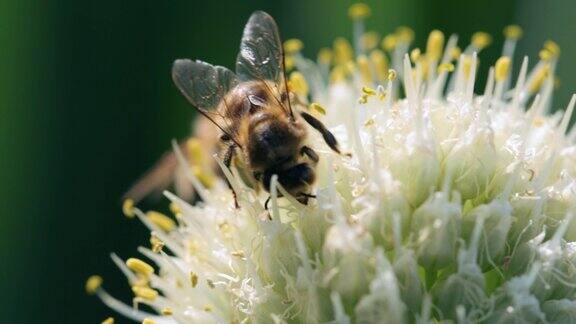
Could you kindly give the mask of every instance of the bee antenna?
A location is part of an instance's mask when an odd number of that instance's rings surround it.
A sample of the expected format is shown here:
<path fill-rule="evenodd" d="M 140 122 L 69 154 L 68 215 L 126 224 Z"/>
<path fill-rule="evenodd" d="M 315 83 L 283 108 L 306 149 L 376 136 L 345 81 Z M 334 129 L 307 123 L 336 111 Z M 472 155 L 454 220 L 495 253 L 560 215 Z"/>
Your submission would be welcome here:
<path fill-rule="evenodd" d="M 283 49 L 281 49 L 282 55 L 282 74 L 284 81 L 285 92 L 286 92 L 289 110 L 290 110 L 290 114 L 293 121 L 295 119 L 291 105 L 291 103 L 289 91 L 287 79 L 285 64 L 285 53 Z"/>

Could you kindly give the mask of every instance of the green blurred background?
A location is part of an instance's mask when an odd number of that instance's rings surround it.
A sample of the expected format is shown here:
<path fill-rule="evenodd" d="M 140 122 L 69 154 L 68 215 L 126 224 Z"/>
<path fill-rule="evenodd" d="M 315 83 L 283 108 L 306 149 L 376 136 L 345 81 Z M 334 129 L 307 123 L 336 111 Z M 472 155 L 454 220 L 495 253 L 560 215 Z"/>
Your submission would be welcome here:
<path fill-rule="evenodd" d="M 0 260 L 0 313 L 2 323 L 98 323 L 112 313 L 95 298 L 85 295 L 83 285 L 87 276 L 96 273 L 104 275 L 106 288 L 116 296 L 129 300 L 129 290 L 121 274 L 112 264 L 108 254 L 114 251 L 124 258 L 134 255 L 136 247 L 147 242 L 149 234 L 140 223 L 123 217 L 120 210 L 120 196 L 169 146 L 170 140 L 188 135 L 193 112 L 171 84 L 170 63 L 178 57 L 199 58 L 231 67 L 235 57 L 243 25 L 253 10 L 264 9 L 276 17 L 284 38 L 299 37 L 306 43 L 305 53 L 312 55 L 339 35 L 350 36 L 350 25 L 346 17 L 346 9 L 351 2 L 323 0 L 243 1 L 228 0 L 210 1 L 76 1 L 5 0 L 0 3 Z M 473 31 L 484 30 L 494 35 L 495 44 L 481 55 L 483 73 L 500 52 L 502 27 L 510 23 L 522 24 L 525 33 L 517 52 L 528 54 L 535 60 L 542 42 L 548 38 L 556 40 L 564 49 L 558 71 L 562 82 L 554 101 L 554 108 L 563 107 L 576 86 L 576 46 L 574 42 L 576 2 L 527 0 L 501 1 L 382 0 L 368 2 L 374 11 L 367 27 L 385 33 L 402 24 L 412 26 L 417 33 L 416 46 L 424 46 L 428 30 L 438 28 L 447 33 L 457 32 L 466 43 Z"/>

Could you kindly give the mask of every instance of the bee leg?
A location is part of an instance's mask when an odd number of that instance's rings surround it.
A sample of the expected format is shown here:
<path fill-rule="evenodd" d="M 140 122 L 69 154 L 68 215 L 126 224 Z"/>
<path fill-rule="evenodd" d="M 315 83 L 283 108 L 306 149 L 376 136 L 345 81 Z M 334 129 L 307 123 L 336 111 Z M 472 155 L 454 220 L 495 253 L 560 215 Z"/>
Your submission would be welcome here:
<path fill-rule="evenodd" d="M 307 146 L 303 146 L 300 153 L 309 157 L 314 163 L 318 163 L 319 159 L 319 157 L 317 153 L 311 148 Z"/>
<path fill-rule="evenodd" d="M 307 205 L 310 198 L 316 198 L 316 195 L 304 193 L 301 193 L 299 197 L 297 199 L 299 202 L 305 205 Z"/>
<path fill-rule="evenodd" d="M 324 140 L 331 149 L 337 153 L 341 154 L 338 144 L 337 140 L 333 134 L 327 129 L 321 121 L 306 112 L 301 112 L 301 116 L 303 117 L 305 121 L 318 131 L 320 132 Z"/>
<path fill-rule="evenodd" d="M 235 145 L 231 143 L 225 150 L 224 157 L 223 161 L 225 166 L 228 168 L 230 168 L 232 160 L 236 151 L 235 149 Z M 229 180 L 227 178 L 226 181 L 230 190 L 232 191 L 233 195 L 235 208 L 238 209 L 240 208 L 239 203 L 238 205 L 237 195 Z"/>

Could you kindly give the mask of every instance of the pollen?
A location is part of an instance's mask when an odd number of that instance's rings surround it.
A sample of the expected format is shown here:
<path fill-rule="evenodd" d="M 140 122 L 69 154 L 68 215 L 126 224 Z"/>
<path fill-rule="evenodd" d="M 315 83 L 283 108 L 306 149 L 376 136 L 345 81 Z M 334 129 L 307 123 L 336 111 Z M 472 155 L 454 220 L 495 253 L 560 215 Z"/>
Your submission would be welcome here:
<path fill-rule="evenodd" d="M 102 320 L 101 324 L 114 324 L 114 319 L 113 317 L 110 317 L 106 318 L 103 322 Z"/>
<path fill-rule="evenodd" d="M 173 315 L 173 311 L 172 308 L 168 307 L 164 307 L 161 311 L 162 315 L 168 316 Z"/>
<path fill-rule="evenodd" d="M 315 102 L 313 102 L 309 107 L 311 111 L 317 112 L 318 114 L 322 115 L 326 115 L 326 109 L 321 105 Z"/>
<path fill-rule="evenodd" d="M 369 87 L 365 86 L 363 87 L 362 88 L 362 92 L 367 95 L 370 96 L 376 95 L 376 90 L 373 89 Z"/>
<path fill-rule="evenodd" d="M 167 232 L 172 231 L 176 226 L 175 222 L 172 219 L 165 215 L 159 212 L 155 211 L 149 211 L 145 214 L 150 221 L 163 230 Z"/>
<path fill-rule="evenodd" d="M 397 76 L 397 72 L 393 69 L 392 69 L 388 70 L 388 72 L 387 77 L 388 81 L 392 81 L 396 80 Z"/>
<path fill-rule="evenodd" d="M 471 41 L 472 45 L 477 48 L 479 49 L 483 49 L 490 45 L 492 41 L 492 39 L 491 35 L 485 32 L 480 31 L 473 34 Z"/>
<path fill-rule="evenodd" d="M 284 50 L 287 55 L 291 55 L 295 54 L 299 52 L 303 49 L 304 45 L 302 41 L 298 39 L 289 39 L 284 42 Z"/>
<path fill-rule="evenodd" d="M 508 39 L 512 39 L 517 40 L 521 38 L 523 33 L 522 29 L 520 26 L 516 25 L 509 25 L 504 28 L 503 32 L 504 36 Z"/>
<path fill-rule="evenodd" d="M 158 295 L 157 291 L 151 288 L 143 286 L 133 286 L 132 289 L 133 293 L 138 297 L 148 300 L 152 300 L 151 301 L 156 299 Z"/>
<path fill-rule="evenodd" d="M 129 258 L 126 262 L 126 266 L 133 271 L 137 273 L 141 274 L 145 276 L 149 276 L 154 273 L 154 268 L 145 262 L 139 259 L 135 258 Z"/>
<path fill-rule="evenodd" d="M 505 56 L 501 56 L 496 62 L 495 67 L 495 80 L 499 82 L 501 82 L 505 80 L 508 76 L 508 74 L 511 62 L 510 58 Z"/>
<path fill-rule="evenodd" d="M 164 246 L 164 242 L 157 237 L 156 235 L 152 234 L 150 238 L 150 240 L 151 248 L 154 253 L 158 253 L 162 250 Z"/>
<path fill-rule="evenodd" d="M 192 272 L 190 274 L 190 281 L 193 288 L 195 288 L 197 286 L 199 277 L 198 276 L 196 273 Z"/>
<path fill-rule="evenodd" d="M 125 216 L 129 218 L 133 218 L 135 216 L 134 209 L 134 202 L 132 199 L 128 198 L 129 199 L 125 199 L 122 206 L 122 211 Z"/>
<path fill-rule="evenodd" d="M 329 65 L 331 64 L 333 56 L 333 53 L 331 49 L 326 47 L 321 49 L 320 50 L 318 53 L 318 62 L 322 64 Z"/>
<path fill-rule="evenodd" d="M 145 318 L 142 322 L 142 324 L 155 324 L 155 320 L 154 322 L 153 320 L 149 318 Z"/>
<path fill-rule="evenodd" d="M 426 51 L 426 55 L 432 60 L 436 60 L 440 59 L 443 50 L 444 42 L 444 35 L 441 31 L 437 30 L 433 30 L 429 35 L 427 43 Z"/>
<path fill-rule="evenodd" d="M 472 59 L 469 55 L 465 55 L 463 58 L 462 63 L 462 68 L 465 76 L 469 76 L 469 75 L 471 71 L 472 63 Z"/>
<path fill-rule="evenodd" d="M 363 19 L 369 17 L 371 14 L 371 10 L 369 6 L 363 3 L 356 3 L 352 5 L 351 5 L 348 10 L 348 15 L 350 19 L 354 20 Z"/>
<path fill-rule="evenodd" d="M 94 294 L 101 286 L 103 282 L 102 276 L 94 275 L 88 278 L 85 285 L 85 289 L 88 294 Z"/>

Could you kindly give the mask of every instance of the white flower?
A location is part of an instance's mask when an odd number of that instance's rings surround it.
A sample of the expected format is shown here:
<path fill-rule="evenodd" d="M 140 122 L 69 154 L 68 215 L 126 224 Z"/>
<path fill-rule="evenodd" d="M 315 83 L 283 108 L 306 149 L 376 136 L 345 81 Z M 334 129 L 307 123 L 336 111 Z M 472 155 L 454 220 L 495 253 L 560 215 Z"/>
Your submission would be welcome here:
<path fill-rule="evenodd" d="M 225 168 L 224 172 L 237 192 L 241 208 L 234 209 L 231 192 L 222 181 L 206 189 L 191 171 L 189 175 L 204 201 L 192 206 L 167 191 L 165 195 L 172 203 L 176 222 L 159 213 L 147 213 L 126 205 L 128 214 L 133 212 L 152 232 L 152 248 L 141 247 L 137 250 L 154 264 L 154 268 L 138 259 L 121 260 L 112 255 L 136 293 L 132 307 L 112 298 L 102 287 L 98 277 L 92 277 L 86 286 L 110 307 L 132 319 L 160 323 L 322 322 L 345 323 L 394 323 L 407 322 L 430 323 L 442 320 L 469 322 L 564 322 L 573 320 L 576 313 L 576 241 L 576 225 L 570 223 L 576 202 L 575 131 L 566 133 L 576 100 L 574 96 L 565 112 L 550 115 L 554 76 L 559 49 L 553 42 L 546 42 L 540 59 L 530 71 L 526 57 L 516 78 L 511 71 L 512 54 L 521 30 L 515 26 L 507 27 L 504 54 L 491 70 L 481 95 L 474 94 L 479 52 L 490 42 L 487 34 L 478 33 L 460 55 L 455 34 L 444 44 L 444 35 L 438 31 L 432 32 L 425 52 L 408 50 L 413 34 L 405 27 L 383 39 L 384 52 L 378 48 L 379 39 L 373 33 L 363 33 L 363 18 L 370 13 L 366 6 L 355 5 L 350 12 L 355 24 L 355 52 L 345 40 L 336 40 L 333 51 L 323 50 L 316 63 L 293 51 L 287 58 L 297 71 L 292 80 L 306 83 L 298 90 L 311 97 L 311 110 L 329 126 L 351 157 L 333 155 L 317 134 L 310 135 L 309 144 L 321 155 L 315 189 L 317 197 L 304 206 L 291 197 L 277 198 L 278 192 L 288 196 L 276 179 L 272 179 L 270 220 L 264 208 L 265 193 L 258 194 Z M 147 304 L 157 315 L 138 309 Z"/>

